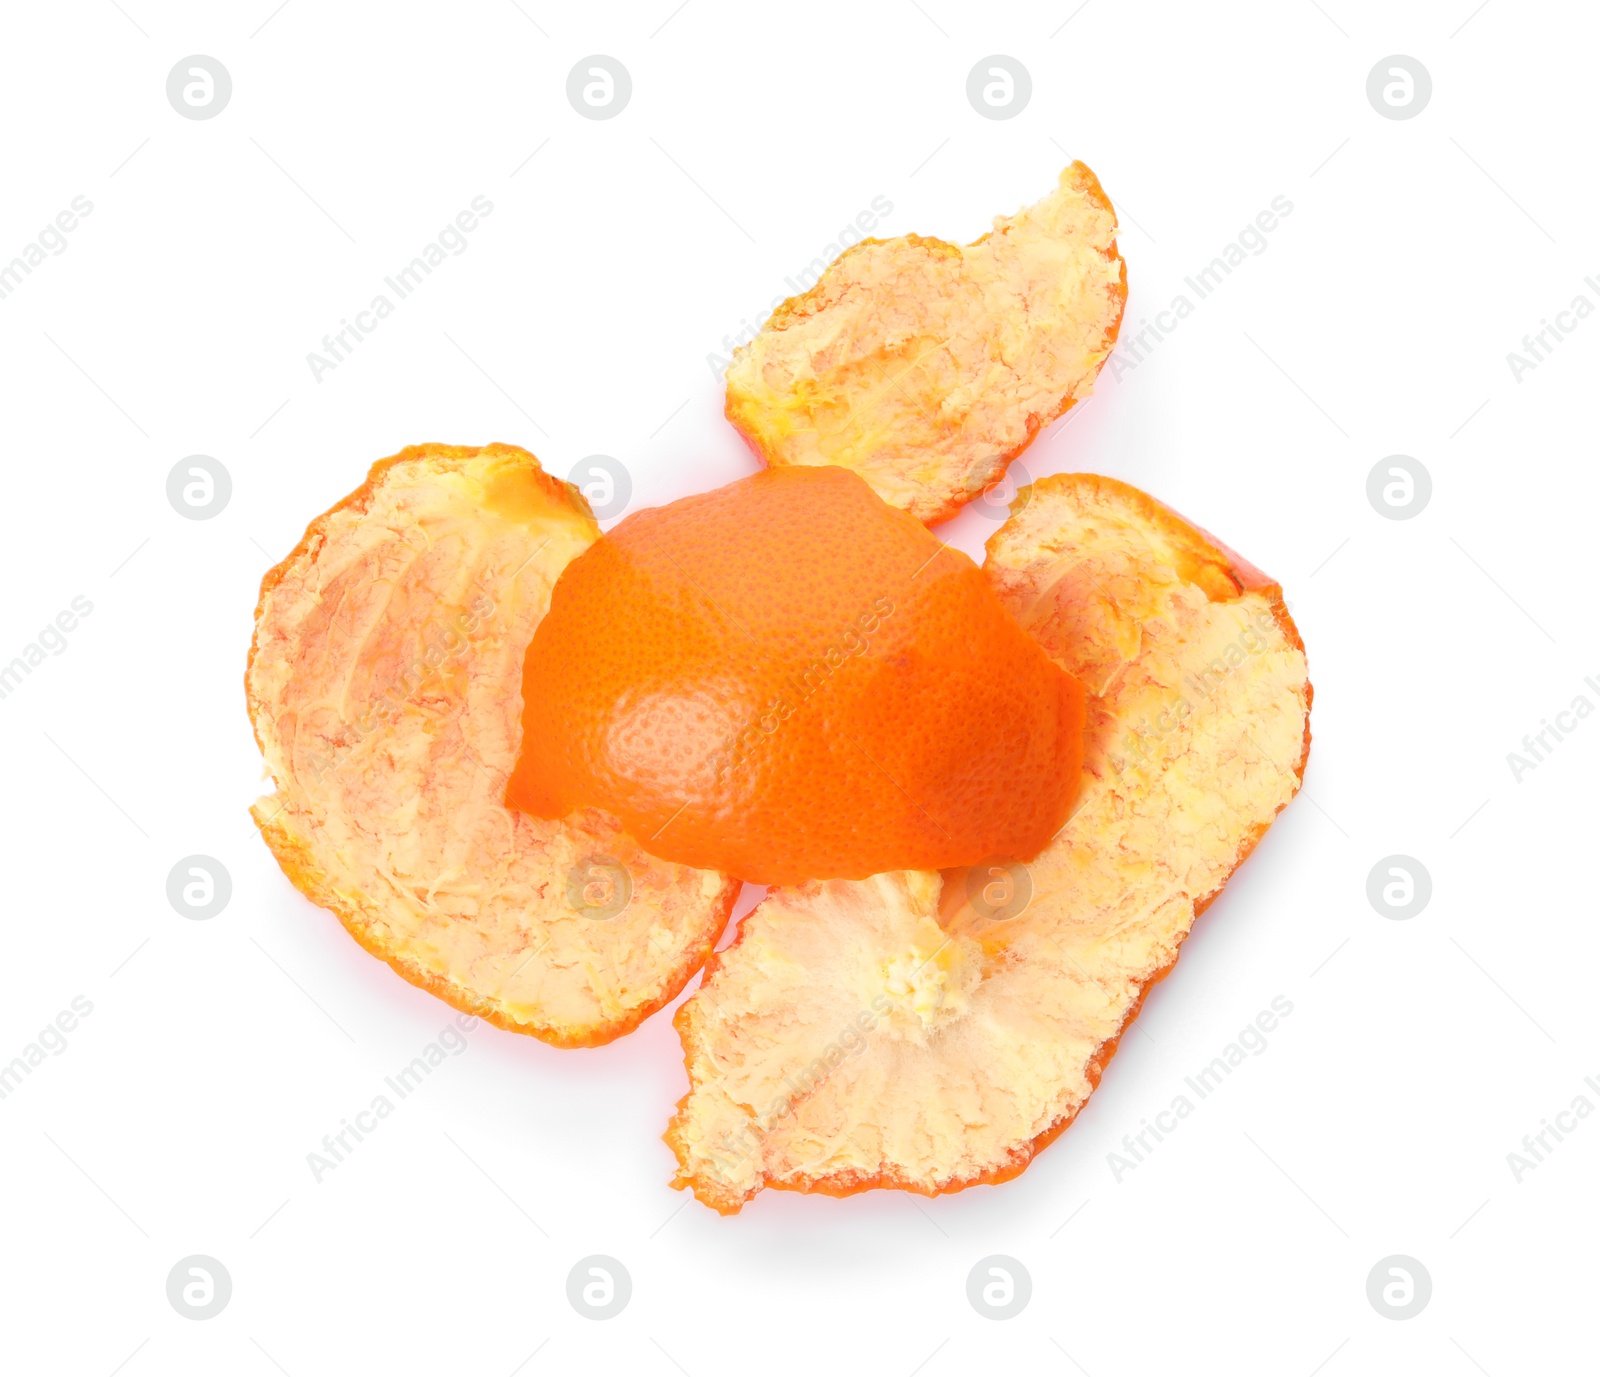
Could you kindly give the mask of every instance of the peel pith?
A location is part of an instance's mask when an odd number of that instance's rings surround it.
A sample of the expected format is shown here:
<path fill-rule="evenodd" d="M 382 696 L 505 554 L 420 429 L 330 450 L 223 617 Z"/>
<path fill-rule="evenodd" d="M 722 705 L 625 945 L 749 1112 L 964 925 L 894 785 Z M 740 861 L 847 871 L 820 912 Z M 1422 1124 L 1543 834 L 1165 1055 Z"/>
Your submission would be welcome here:
<path fill-rule="evenodd" d="M 870 239 L 845 249 L 810 290 L 779 305 L 753 341 L 737 349 L 727 373 L 726 416 L 769 465 L 834 464 L 855 469 L 887 500 L 932 526 L 948 518 L 997 480 L 1043 428 L 1088 394 L 1116 339 L 1127 294 L 1125 265 L 1116 247 L 1116 214 L 1092 170 L 1076 161 L 1062 171 L 1056 190 L 965 247 L 914 234 L 887 241 Z"/>
<path fill-rule="evenodd" d="M 264 577 L 245 680 L 253 728 L 278 791 L 251 812 L 286 875 L 311 901 L 331 910 L 359 943 L 410 982 L 489 1022 L 561 1046 L 596 1046 L 628 1031 L 675 996 L 706 957 L 730 914 L 738 882 L 650 858 L 608 816 L 592 810 L 555 824 L 510 814 L 498 802 L 516 750 L 522 655 L 561 568 L 599 534 L 577 489 L 545 474 L 532 455 L 514 447 L 424 445 L 375 463 L 364 485 L 312 523 L 294 552 Z M 588 906 L 589 867 L 596 862 L 630 892 L 619 912 Z"/>
<path fill-rule="evenodd" d="M 1067 668 L 1091 681 L 1085 789 L 1072 820 L 1029 868 L 1034 900 L 1021 914 L 999 920 L 979 910 L 961 875 L 911 872 L 775 891 L 742 922 L 737 940 L 709 963 L 701 989 L 677 1013 L 691 1084 L 666 1135 L 680 1165 L 675 1182 L 721 1213 L 733 1213 L 764 1186 L 843 1196 L 883 1185 L 932 1195 L 1014 1177 L 1073 1121 L 1152 986 L 1171 970 L 1185 936 L 1299 787 L 1308 751 L 1310 694 L 1302 645 L 1276 584 L 1148 496 L 1110 479 L 1073 475 L 1040 480 L 989 544 L 988 572 L 1005 602 Z M 968 972 L 909 1005 L 924 1026 L 893 1022 L 903 1010 L 885 977 L 903 952 L 926 952 L 931 922 L 960 953 L 952 968 Z M 1153 704 L 1174 704 L 1185 673 L 1203 675 L 1207 701 L 1158 731 L 1147 726 Z M 1073 618 L 1085 572 L 1106 587 L 1105 613 Z M 1128 737 L 1133 713 L 1146 718 L 1146 735 Z"/>

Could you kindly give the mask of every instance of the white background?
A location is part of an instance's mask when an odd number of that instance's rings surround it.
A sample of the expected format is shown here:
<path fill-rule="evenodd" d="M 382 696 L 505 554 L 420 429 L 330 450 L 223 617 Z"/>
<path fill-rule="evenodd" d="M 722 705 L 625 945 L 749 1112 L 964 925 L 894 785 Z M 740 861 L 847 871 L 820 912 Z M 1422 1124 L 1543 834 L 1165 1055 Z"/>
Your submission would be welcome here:
<path fill-rule="evenodd" d="M 748 3 L 359 5 L 84 3 L 7 7 L 0 57 L 0 263 L 82 194 L 94 210 L 0 306 L 6 475 L 0 661 L 82 594 L 94 611 L 0 708 L 8 913 L 0 989 L 0 1058 L 11 1058 L 78 995 L 94 1012 L 0 1107 L 0 1367 L 22 1373 L 812 1373 L 943 1374 L 1002 1364 L 1065 1373 L 1518 1373 L 1590 1361 L 1600 1123 L 1590 1118 L 1518 1182 L 1506 1156 L 1598 1077 L 1593 777 L 1600 720 L 1593 717 L 1517 783 L 1505 756 L 1599 675 L 1593 551 L 1595 316 L 1518 382 L 1505 356 L 1600 274 L 1593 153 L 1600 24 L 1578 4 L 1163 4 Z M 1027 452 L 1032 472 L 1090 468 L 1142 484 L 1281 578 L 1308 645 L 1317 701 L 1307 786 L 1198 929 L 1076 1125 L 1016 1182 L 931 1201 L 883 1191 L 843 1202 L 769 1192 L 728 1220 L 671 1191 L 662 1130 L 685 1079 L 668 1014 L 604 1050 L 564 1052 L 487 1027 L 319 1185 L 305 1158 L 452 1017 L 368 956 L 283 879 L 245 813 L 261 782 L 240 688 L 258 579 L 379 458 L 418 440 L 523 443 L 559 474 L 596 451 L 623 459 L 646 506 L 750 472 L 708 361 L 877 195 L 894 205 L 879 231 L 964 239 L 1049 190 L 1069 156 L 1092 165 L 1122 213 L 1130 334 L 1279 194 L 1294 212 L 1166 342 Z M 494 213 L 348 360 L 316 382 L 305 357 L 480 193 Z M 1294 1004 L 1268 1045 L 1120 1182 L 1106 1158 L 1277 995 Z M 634 1299 L 616 1320 L 581 1319 L 564 1296 L 571 1264 L 599 1252 L 627 1265 Z M 191 852 L 220 858 L 235 888 L 220 917 L 192 923 L 166 903 L 166 873 Z M 568 69 L 593 52 L 627 65 L 633 100 L 614 120 L 580 120 L 564 96 Z M 999 1252 L 1030 1270 L 1034 1298 L 1016 1320 L 985 1320 L 964 1299 L 970 1267 Z M 179 119 L 164 95 L 168 70 L 196 52 L 226 64 L 234 95 L 214 120 Z M 998 52 L 1030 69 L 1033 100 L 1015 119 L 981 120 L 964 96 L 971 66 Z M 228 467 L 234 495 L 215 520 L 183 520 L 164 496 L 168 469 L 197 452 Z M 1368 870 L 1391 852 L 1423 861 L 1434 893 L 1421 916 L 1389 922 L 1364 897 Z M 194 1252 L 226 1264 L 234 1297 L 208 1322 L 178 1316 L 164 1295 L 168 1269 Z M 1428 67 L 1434 95 L 1416 119 L 1380 119 L 1364 93 L 1374 63 L 1399 52 Z M 1415 520 L 1384 520 L 1364 492 L 1371 466 L 1398 452 L 1428 467 L 1434 496 Z M 1374 1262 L 1400 1252 L 1427 1266 L 1434 1297 L 1415 1320 L 1384 1319 L 1364 1291 Z M 973 551 L 993 527 L 969 511 L 951 529 Z"/>

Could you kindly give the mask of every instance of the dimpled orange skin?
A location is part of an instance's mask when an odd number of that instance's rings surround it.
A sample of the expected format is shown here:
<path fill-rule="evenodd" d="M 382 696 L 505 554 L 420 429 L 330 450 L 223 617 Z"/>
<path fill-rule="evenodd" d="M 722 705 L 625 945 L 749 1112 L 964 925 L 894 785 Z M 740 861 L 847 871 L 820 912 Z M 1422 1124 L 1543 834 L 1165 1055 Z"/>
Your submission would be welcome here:
<path fill-rule="evenodd" d="M 1035 855 L 1064 823 L 1077 791 L 1083 753 L 1084 691 L 1006 612 L 976 564 L 878 497 L 856 473 L 837 467 L 778 468 L 628 518 L 565 568 L 525 660 L 522 750 L 507 789 L 507 804 L 544 818 L 586 806 L 605 808 L 657 856 L 767 884 L 864 877 L 897 868 L 936 868 Z"/>

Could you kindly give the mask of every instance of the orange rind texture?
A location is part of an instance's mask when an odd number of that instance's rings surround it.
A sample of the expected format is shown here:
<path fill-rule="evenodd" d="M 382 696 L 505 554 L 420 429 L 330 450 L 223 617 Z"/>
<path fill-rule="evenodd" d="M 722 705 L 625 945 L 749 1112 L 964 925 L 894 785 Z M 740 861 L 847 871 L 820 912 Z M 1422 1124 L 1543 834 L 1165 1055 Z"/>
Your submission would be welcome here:
<path fill-rule="evenodd" d="M 251 812 L 287 877 L 313 902 L 332 911 L 359 943 L 409 981 L 468 1013 L 560 1046 L 592 1046 L 620 1036 L 675 996 L 706 958 L 728 919 L 739 882 L 648 856 L 608 815 L 591 810 L 551 823 L 508 810 L 501 801 L 519 744 L 523 657 L 561 569 L 600 535 L 588 505 L 576 489 L 544 473 L 533 455 L 512 446 L 461 447 L 424 444 L 377 463 L 363 486 L 312 523 L 293 553 L 264 577 L 245 681 L 250 714 L 274 789 Z"/>
<path fill-rule="evenodd" d="M 1303 646 L 1275 584 L 1144 493 L 1104 477 L 1069 475 L 1044 479 L 1019 494 L 1014 514 L 989 541 L 986 572 L 1014 616 L 1090 690 L 1083 789 L 1070 821 L 1032 862 L 947 872 L 909 871 L 774 890 L 741 924 L 737 940 L 709 962 L 703 984 L 676 1014 L 691 1086 L 665 1136 L 680 1164 L 675 1182 L 721 1213 L 735 1212 L 764 1186 L 842 1196 L 878 1186 L 932 1195 L 1014 1177 L 1069 1124 L 1086 1101 L 1151 986 L 1171 969 L 1190 927 L 1298 790 L 1308 753 L 1311 694 Z"/>
<path fill-rule="evenodd" d="M 1076 161 L 1061 172 L 1057 190 L 1013 216 L 997 218 L 992 231 L 966 247 L 912 234 L 885 241 L 867 240 L 842 252 L 810 291 L 781 303 L 752 342 L 736 350 L 727 373 L 726 416 L 770 465 L 838 465 L 858 471 L 885 500 L 932 526 L 947 519 L 996 481 L 1039 431 L 1088 394 L 1117 337 L 1127 293 L 1125 265 L 1116 247 L 1116 215 L 1092 170 Z"/>
<path fill-rule="evenodd" d="M 634 514 L 571 562 L 529 649 L 523 685 L 523 742 L 507 801 L 542 817 L 561 817 L 577 806 L 604 807 L 663 856 L 770 885 L 823 877 L 864 878 L 887 869 L 973 864 L 1004 848 L 1031 857 L 1069 815 L 1082 759 L 1084 692 L 1007 614 L 977 564 L 877 497 L 859 475 L 832 466 L 764 470 L 722 488 Z"/>

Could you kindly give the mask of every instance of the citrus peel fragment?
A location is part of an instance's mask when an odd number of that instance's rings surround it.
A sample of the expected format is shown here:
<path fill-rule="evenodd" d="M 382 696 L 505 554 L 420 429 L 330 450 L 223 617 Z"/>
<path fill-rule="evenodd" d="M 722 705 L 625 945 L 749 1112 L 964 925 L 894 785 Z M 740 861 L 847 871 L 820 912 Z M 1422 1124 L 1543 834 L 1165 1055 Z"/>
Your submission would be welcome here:
<path fill-rule="evenodd" d="M 1046 478 L 1019 494 L 1016 512 L 989 542 L 986 573 L 1018 620 L 1090 688 L 1083 791 L 1066 826 L 1032 861 L 936 873 L 917 870 L 776 889 L 742 921 L 736 941 L 708 962 L 704 983 L 676 1014 L 691 1086 L 665 1136 L 680 1164 L 675 1182 L 718 1211 L 731 1214 L 765 1186 L 838 1195 L 891 1186 L 931 1195 L 1015 1176 L 1068 1125 L 1088 1098 L 1150 987 L 1169 972 L 1192 925 L 1299 788 L 1309 747 L 1310 688 L 1302 643 L 1274 583 L 1145 494 L 1108 478 L 1074 475 Z"/>
<path fill-rule="evenodd" d="M 1083 689 L 1016 625 L 970 558 L 944 546 L 910 516 L 883 503 L 858 476 L 840 467 L 765 470 L 717 490 L 632 515 L 572 561 L 555 586 L 550 612 L 533 635 L 523 685 L 523 745 L 506 798 L 514 806 L 548 818 L 582 806 L 605 808 L 660 856 L 763 883 L 797 883 L 811 877 L 863 878 L 887 869 L 972 864 L 1001 850 L 1030 857 L 1058 830 L 1076 793 L 1082 751 Z"/>
<path fill-rule="evenodd" d="M 597 1045 L 624 1033 L 676 995 L 710 951 L 731 910 L 738 882 L 651 857 L 609 817 L 592 809 L 556 823 L 507 810 L 502 797 L 518 746 L 522 659 L 560 571 L 600 534 L 586 503 L 574 488 L 545 474 L 531 453 L 506 445 L 469 448 L 425 444 L 375 464 L 364 485 L 310 525 L 298 547 L 263 579 L 246 679 L 251 719 L 276 790 L 251 811 L 286 876 L 312 901 L 334 912 L 355 939 L 412 983 L 491 1023 L 563 1046 Z"/>
<path fill-rule="evenodd" d="M 1116 213 L 1091 169 L 1076 161 L 1062 171 L 1056 190 L 1014 216 L 997 218 L 992 231 L 966 247 L 912 234 L 885 241 L 869 239 L 842 252 L 810 290 L 779 305 L 752 342 L 737 349 L 727 373 L 726 415 L 756 452 L 771 465 L 839 465 L 858 471 L 884 499 L 931 525 L 947 519 L 997 480 L 1041 429 L 1087 395 L 1116 340 L 1127 292 L 1125 265 L 1116 247 Z"/>

